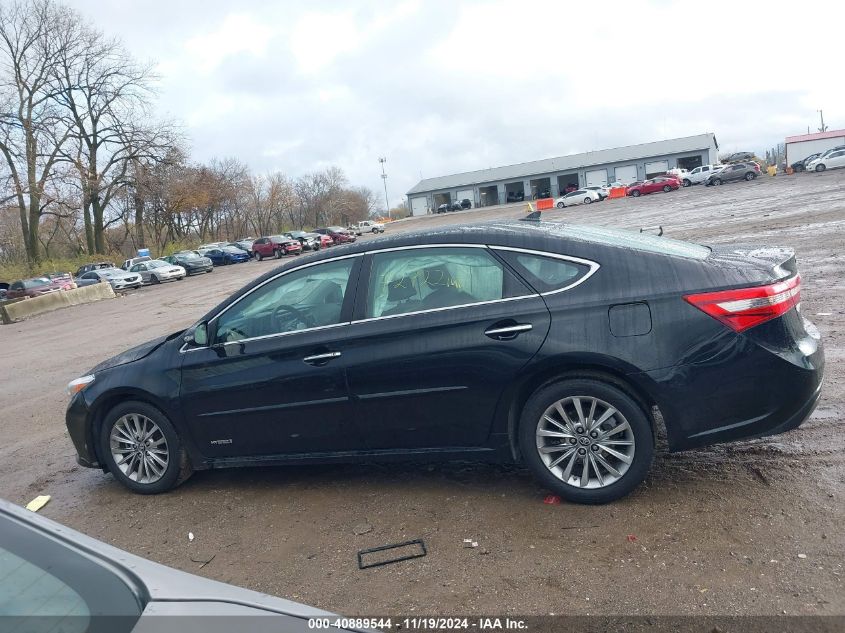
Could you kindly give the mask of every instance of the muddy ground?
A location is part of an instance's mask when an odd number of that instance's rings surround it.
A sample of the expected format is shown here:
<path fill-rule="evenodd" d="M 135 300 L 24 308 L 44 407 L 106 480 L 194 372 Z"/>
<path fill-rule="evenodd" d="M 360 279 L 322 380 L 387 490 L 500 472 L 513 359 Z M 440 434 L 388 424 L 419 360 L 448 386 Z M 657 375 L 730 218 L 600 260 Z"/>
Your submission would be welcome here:
<path fill-rule="evenodd" d="M 814 416 L 798 430 L 777 437 L 657 457 L 648 481 L 625 500 L 601 507 L 543 504 L 544 493 L 521 467 L 466 464 L 342 465 L 201 472 L 171 493 L 153 497 L 134 496 L 102 472 L 78 467 L 64 426 L 65 384 L 103 359 L 144 340 L 186 326 L 224 296 L 274 265 L 266 261 L 222 268 L 209 275 L 137 291 L 117 299 L 67 309 L 0 328 L 4 401 L 0 410 L 0 496 L 22 505 L 38 494 L 53 495 L 42 514 L 141 556 L 207 577 L 290 598 L 349 615 L 401 614 L 845 614 L 845 467 L 843 429 L 845 414 L 845 170 L 822 175 L 804 174 L 712 188 L 702 187 L 551 212 L 549 218 L 632 228 L 662 224 L 669 236 L 711 243 L 737 241 L 794 246 L 803 277 L 802 310 L 822 331 L 828 363 L 823 396 Z M 356 553 L 359 549 L 414 538 L 426 539 L 428 557 L 364 571 L 357 570 Z M 392 231 L 521 215 L 524 204 L 401 221 L 388 228 Z M 479 542 L 478 548 L 464 549 L 465 537 Z"/>

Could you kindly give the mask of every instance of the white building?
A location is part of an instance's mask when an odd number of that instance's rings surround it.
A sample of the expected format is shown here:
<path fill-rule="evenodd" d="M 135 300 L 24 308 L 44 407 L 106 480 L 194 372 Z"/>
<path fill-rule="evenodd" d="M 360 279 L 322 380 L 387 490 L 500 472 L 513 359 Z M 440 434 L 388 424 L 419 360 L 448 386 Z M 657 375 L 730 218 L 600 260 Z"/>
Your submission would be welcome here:
<path fill-rule="evenodd" d="M 810 155 L 823 152 L 828 149 L 845 144 L 845 130 L 841 129 L 819 133 L 815 133 L 786 137 L 785 141 L 786 155 L 786 164 L 790 166 L 797 162 L 802 161 Z"/>

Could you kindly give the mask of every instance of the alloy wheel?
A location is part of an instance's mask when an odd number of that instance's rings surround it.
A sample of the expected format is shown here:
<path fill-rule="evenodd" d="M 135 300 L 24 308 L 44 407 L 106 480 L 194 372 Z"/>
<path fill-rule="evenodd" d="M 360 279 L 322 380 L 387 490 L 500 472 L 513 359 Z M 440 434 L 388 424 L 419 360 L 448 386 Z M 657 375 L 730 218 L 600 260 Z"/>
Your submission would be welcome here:
<path fill-rule="evenodd" d="M 576 488 L 587 489 L 604 488 L 620 480 L 628 470 L 634 459 L 635 449 L 634 433 L 627 419 L 619 410 L 603 400 L 589 396 L 571 396 L 558 401 L 546 409 L 536 426 L 536 447 L 541 460 L 552 474 L 565 483 Z"/>
<path fill-rule="evenodd" d="M 152 419 L 140 414 L 126 414 L 118 419 L 112 427 L 109 437 L 109 446 L 114 463 L 129 480 L 143 484 L 151 484 L 156 482 L 164 475 L 169 463 L 169 454 L 167 441 L 160 427 Z"/>

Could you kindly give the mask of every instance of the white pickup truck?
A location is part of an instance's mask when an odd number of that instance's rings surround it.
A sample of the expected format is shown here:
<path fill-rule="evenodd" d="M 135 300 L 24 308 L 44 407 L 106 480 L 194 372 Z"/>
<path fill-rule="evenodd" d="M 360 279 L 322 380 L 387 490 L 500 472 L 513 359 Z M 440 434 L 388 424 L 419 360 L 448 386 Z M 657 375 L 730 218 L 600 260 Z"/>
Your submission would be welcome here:
<path fill-rule="evenodd" d="M 349 226 L 347 230 L 354 231 L 356 235 L 361 235 L 366 232 L 370 232 L 374 234 L 379 233 L 383 233 L 385 230 L 384 224 L 374 221 L 366 220 L 358 223 L 358 224 Z"/>
<path fill-rule="evenodd" d="M 684 187 L 687 187 L 696 184 L 700 184 L 704 182 L 716 171 L 722 169 L 724 165 L 719 164 L 717 165 L 705 165 L 697 167 L 683 175 L 681 180 Z"/>

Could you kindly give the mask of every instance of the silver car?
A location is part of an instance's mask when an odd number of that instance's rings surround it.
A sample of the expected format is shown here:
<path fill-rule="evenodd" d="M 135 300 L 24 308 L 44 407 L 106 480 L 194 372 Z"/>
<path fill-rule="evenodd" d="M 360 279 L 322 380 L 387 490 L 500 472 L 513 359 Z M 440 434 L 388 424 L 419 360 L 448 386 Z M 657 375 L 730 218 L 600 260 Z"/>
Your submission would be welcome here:
<path fill-rule="evenodd" d="M 8 502 L 0 499 L 0 611 L 4 620 L 3 630 L 36 631 L 62 631 L 69 633 L 103 631 L 124 633 L 137 632 L 202 631 L 206 633 L 223 633 L 235 629 L 252 632 L 307 631 L 314 628 L 336 631 L 333 625 L 344 621 L 332 614 L 306 605 L 225 584 L 166 567 L 103 543 Z"/>
<path fill-rule="evenodd" d="M 136 264 L 130 268 L 130 272 L 137 273 L 141 276 L 143 283 L 158 284 L 164 281 L 176 279 L 181 280 L 187 275 L 186 270 L 182 266 L 171 264 L 162 260 L 153 260 Z"/>
<path fill-rule="evenodd" d="M 142 277 L 137 273 L 130 272 L 117 268 L 104 268 L 89 271 L 76 278 L 76 282 L 79 287 L 82 287 L 103 281 L 108 282 L 114 290 L 121 290 L 139 288 L 142 284 Z"/>

